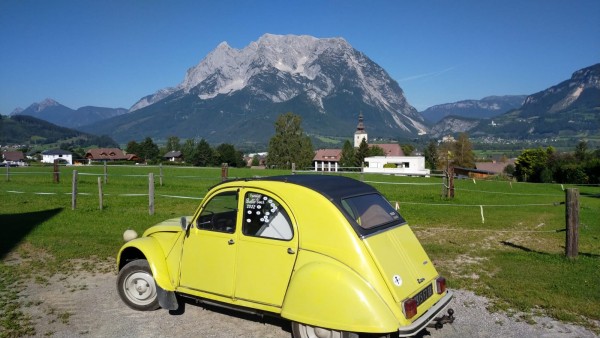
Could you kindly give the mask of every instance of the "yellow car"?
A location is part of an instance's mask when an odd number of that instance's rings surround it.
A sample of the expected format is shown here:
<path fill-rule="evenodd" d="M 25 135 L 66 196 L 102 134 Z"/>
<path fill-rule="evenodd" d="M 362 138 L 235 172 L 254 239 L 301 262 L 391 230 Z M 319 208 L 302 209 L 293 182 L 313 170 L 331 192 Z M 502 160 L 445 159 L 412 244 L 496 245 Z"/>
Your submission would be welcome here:
<path fill-rule="evenodd" d="M 119 295 L 128 306 L 136 310 L 177 309 L 182 296 L 213 304 L 282 317 L 291 321 L 293 336 L 297 338 L 320 337 L 357 337 L 362 334 L 376 334 L 383 337 L 415 335 L 425 327 L 439 328 L 454 320 L 452 308 L 445 312 L 453 293 L 446 288 L 446 280 L 440 276 L 405 220 L 375 188 L 360 181 L 340 176 L 314 175 L 292 175 L 228 181 L 212 187 L 193 216 L 165 221 L 146 230 L 142 237 L 128 241 L 120 250 L 117 257 L 118 271 L 117 286 Z"/>

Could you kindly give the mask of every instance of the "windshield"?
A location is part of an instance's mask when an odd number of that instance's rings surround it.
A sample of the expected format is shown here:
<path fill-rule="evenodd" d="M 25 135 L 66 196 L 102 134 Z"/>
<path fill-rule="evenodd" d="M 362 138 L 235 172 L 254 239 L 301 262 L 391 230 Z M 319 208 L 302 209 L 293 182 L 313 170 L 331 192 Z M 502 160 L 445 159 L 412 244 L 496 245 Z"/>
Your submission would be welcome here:
<path fill-rule="evenodd" d="M 376 194 L 366 194 L 342 199 L 342 205 L 344 209 L 356 222 L 362 229 L 369 230 L 381 226 L 389 224 L 400 224 L 405 222 L 401 215 L 395 210 L 383 196 Z"/>

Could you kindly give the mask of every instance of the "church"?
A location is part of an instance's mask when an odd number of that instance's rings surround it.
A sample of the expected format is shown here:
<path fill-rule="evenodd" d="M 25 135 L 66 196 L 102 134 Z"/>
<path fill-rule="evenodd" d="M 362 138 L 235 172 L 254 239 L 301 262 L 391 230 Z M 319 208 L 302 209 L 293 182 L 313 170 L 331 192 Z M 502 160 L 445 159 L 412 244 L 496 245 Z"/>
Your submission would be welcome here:
<path fill-rule="evenodd" d="M 425 161 L 423 156 L 405 156 L 399 143 L 390 143 L 388 144 L 374 144 L 383 149 L 385 156 L 377 156 L 365 158 L 365 163 L 369 165 L 361 170 L 364 172 L 381 173 L 386 173 L 404 175 L 420 175 L 429 176 L 430 170 L 425 168 Z M 344 171 L 344 169 L 338 165 L 341 158 L 342 149 L 318 149 L 313 160 L 314 171 L 334 171 L 332 172 Z M 362 111 L 359 115 L 357 127 L 354 136 L 354 147 L 358 148 L 363 140 L 368 144 L 368 135 L 365 129 Z"/>

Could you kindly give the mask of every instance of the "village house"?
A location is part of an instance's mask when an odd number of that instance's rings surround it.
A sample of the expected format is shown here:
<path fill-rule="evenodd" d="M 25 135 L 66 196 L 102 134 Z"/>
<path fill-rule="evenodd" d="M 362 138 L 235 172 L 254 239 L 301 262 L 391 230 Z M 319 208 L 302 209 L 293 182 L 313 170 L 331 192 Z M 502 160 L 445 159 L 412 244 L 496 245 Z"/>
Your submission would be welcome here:
<path fill-rule="evenodd" d="M 163 155 L 163 159 L 167 160 L 171 162 L 182 162 L 183 160 L 182 152 L 180 151 L 170 151 Z"/>
<path fill-rule="evenodd" d="M 54 163 L 55 160 L 58 160 L 59 163 L 63 162 L 64 163 L 71 165 L 73 164 L 73 157 L 71 152 L 65 150 L 59 149 L 52 149 L 46 150 L 41 152 L 42 158 L 41 163 Z"/>
<path fill-rule="evenodd" d="M 19 151 L 4 151 L 2 154 L 3 166 L 7 165 L 10 166 L 24 166 L 26 165 L 25 158 L 23 152 Z"/>
<path fill-rule="evenodd" d="M 120 161 L 127 161 L 140 162 L 141 160 L 137 155 L 133 154 L 127 154 L 122 150 L 118 148 L 97 148 L 93 149 L 90 149 L 86 152 L 85 157 L 88 161 L 88 165 L 95 161 L 105 162 Z"/>
<path fill-rule="evenodd" d="M 333 171 L 337 172 L 339 169 L 339 163 L 341 156 L 341 149 L 318 149 L 313 160 L 314 171 Z"/>

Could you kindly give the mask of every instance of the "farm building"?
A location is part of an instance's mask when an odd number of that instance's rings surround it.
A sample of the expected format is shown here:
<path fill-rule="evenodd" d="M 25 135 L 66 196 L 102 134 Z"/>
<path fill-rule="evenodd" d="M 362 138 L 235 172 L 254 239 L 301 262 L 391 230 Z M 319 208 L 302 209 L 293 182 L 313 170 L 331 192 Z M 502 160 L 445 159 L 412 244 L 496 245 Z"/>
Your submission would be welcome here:
<path fill-rule="evenodd" d="M 65 150 L 59 149 L 53 149 L 49 150 L 46 150 L 41 153 L 42 157 L 41 163 L 54 163 L 55 160 L 58 160 L 60 162 L 65 162 L 70 165 L 74 164 L 73 163 L 73 157 L 71 152 Z"/>
<path fill-rule="evenodd" d="M 413 176 L 430 176 L 430 170 L 425 168 L 425 158 L 422 156 L 375 156 L 373 157 L 366 157 L 365 161 L 369 165 L 362 170 L 366 173 L 378 173 Z"/>

